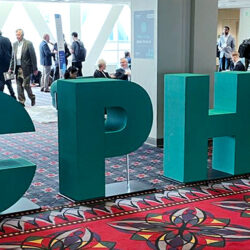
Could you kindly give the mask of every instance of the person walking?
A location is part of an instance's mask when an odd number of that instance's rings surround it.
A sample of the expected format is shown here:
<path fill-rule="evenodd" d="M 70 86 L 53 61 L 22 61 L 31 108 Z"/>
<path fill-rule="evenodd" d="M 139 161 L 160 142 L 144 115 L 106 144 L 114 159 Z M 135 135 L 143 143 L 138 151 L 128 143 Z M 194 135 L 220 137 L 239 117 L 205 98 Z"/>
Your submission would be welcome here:
<path fill-rule="evenodd" d="M 24 106 L 25 104 L 25 98 L 24 91 L 25 89 L 31 101 L 31 106 L 35 106 L 35 96 L 32 92 L 30 84 L 30 78 L 31 74 L 37 75 L 38 72 L 37 67 L 37 61 L 35 51 L 32 42 L 28 41 L 29 40 L 24 39 L 24 33 L 22 29 L 16 29 L 16 35 L 17 41 L 13 45 L 13 51 L 10 66 L 9 72 L 15 72 L 16 76 L 17 89 L 18 99 L 20 103 Z"/>

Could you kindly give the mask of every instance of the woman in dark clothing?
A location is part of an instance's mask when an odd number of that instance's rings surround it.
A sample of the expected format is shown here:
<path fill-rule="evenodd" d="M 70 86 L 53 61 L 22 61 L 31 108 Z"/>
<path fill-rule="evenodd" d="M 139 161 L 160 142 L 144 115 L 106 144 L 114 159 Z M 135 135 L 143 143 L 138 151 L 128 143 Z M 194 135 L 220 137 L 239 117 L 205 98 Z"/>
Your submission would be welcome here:
<path fill-rule="evenodd" d="M 106 62 L 102 59 L 101 58 L 98 62 L 98 68 L 94 73 L 94 78 L 112 78 L 112 74 L 111 77 L 108 73 L 108 72 L 103 71 L 106 69 Z"/>
<path fill-rule="evenodd" d="M 64 75 L 64 79 L 75 79 L 77 78 L 78 70 L 75 66 L 70 66 L 66 71 Z"/>

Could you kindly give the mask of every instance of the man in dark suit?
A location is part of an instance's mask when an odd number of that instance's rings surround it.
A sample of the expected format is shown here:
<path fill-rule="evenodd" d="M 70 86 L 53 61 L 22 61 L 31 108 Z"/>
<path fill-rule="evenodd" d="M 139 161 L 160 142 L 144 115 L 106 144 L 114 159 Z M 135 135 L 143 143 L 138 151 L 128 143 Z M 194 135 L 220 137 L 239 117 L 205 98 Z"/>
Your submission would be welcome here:
<path fill-rule="evenodd" d="M 11 80 L 7 80 L 5 81 L 3 73 L 8 71 L 10 63 L 12 52 L 12 48 L 10 40 L 7 38 L 2 36 L 2 32 L 0 30 L 0 91 L 2 91 L 3 92 L 5 85 L 6 84 L 9 90 L 11 96 L 16 99 L 14 91 L 12 87 L 12 85 Z"/>
<path fill-rule="evenodd" d="M 115 74 L 115 78 L 118 79 L 125 80 L 129 80 L 130 82 L 131 78 L 131 71 L 128 65 L 128 62 L 126 58 L 121 58 L 120 61 L 121 68 L 117 69 Z"/>
<path fill-rule="evenodd" d="M 236 51 L 232 53 L 232 62 L 230 66 L 230 70 L 233 71 L 245 71 L 245 67 L 241 61 L 239 57 L 239 53 Z"/>
<path fill-rule="evenodd" d="M 50 36 L 47 34 L 46 33 L 43 37 L 44 40 L 41 43 L 39 48 L 40 52 L 40 63 L 43 67 L 42 77 L 41 84 L 41 91 L 48 92 L 50 92 L 49 87 L 49 81 L 51 69 L 52 61 L 52 56 L 54 56 L 54 53 L 51 52 L 49 47 L 48 44 L 50 40 Z"/>
<path fill-rule="evenodd" d="M 10 68 L 9 72 L 15 72 L 16 76 L 17 89 L 18 97 L 19 102 L 24 106 L 25 100 L 24 89 L 25 89 L 28 95 L 28 96 L 31 100 L 31 105 L 34 106 L 35 104 L 35 96 L 32 92 L 30 84 L 30 78 L 31 74 L 37 75 L 38 72 L 37 67 L 37 61 L 34 48 L 32 42 L 29 41 L 23 38 L 24 37 L 24 33 L 22 29 L 18 29 L 17 31 L 16 29 L 16 37 L 18 41 L 13 44 L 13 50 Z"/>

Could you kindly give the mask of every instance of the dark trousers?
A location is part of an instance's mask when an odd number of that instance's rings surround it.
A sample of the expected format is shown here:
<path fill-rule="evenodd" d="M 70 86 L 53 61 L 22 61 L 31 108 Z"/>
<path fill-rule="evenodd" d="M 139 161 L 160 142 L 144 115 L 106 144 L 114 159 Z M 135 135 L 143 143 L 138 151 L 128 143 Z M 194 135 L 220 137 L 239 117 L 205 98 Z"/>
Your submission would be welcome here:
<path fill-rule="evenodd" d="M 228 70 L 230 67 L 231 60 L 230 58 L 226 58 L 225 56 L 221 58 L 220 59 L 219 71 Z"/>
<path fill-rule="evenodd" d="M 78 67 L 78 76 L 83 76 L 82 73 L 82 62 L 72 62 L 72 66 L 76 67 L 77 69 Z"/>
<path fill-rule="evenodd" d="M 25 89 L 31 101 L 33 101 L 35 100 L 35 96 L 32 91 L 31 89 L 30 82 L 30 75 L 24 77 L 22 73 L 22 78 L 18 72 L 21 67 L 19 66 L 17 66 L 16 69 L 16 79 L 17 89 L 18 99 L 20 103 L 24 104 L 25 102 L 25 96 L 24 91 Z M 21 71 L 22 72 L 22 68 Z"/>
<path fill-rule="evenodd" d="M 4 78 L 5 77 L 0 77 L 0 91 L 2 91 L 3 93 L 5 85 L 7 85 L 9 92 L 12 97 L 16 99 L 15 93 L 12 87 L 12 85 L 11 80 L 9 80 L 5 81 Z"/>

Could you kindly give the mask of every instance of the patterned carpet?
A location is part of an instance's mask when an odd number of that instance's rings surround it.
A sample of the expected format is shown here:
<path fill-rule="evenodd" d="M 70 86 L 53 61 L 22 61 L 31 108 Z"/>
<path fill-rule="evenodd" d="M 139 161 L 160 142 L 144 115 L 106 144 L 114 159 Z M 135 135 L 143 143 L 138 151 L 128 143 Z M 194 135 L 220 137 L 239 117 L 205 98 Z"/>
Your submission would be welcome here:
<path fill-rule="evenodd" d="M 250 213 L 250 183 L 249 174 L 238 178 L 232 177 L 222 182 L 218 181 L 212 181 L 207 185 L 203 184 L 199 186 L 192 184 L 178 189 L 172 188 L 161 190 L 142 192 L 135 194 L 122 195 L 117 197 L 89 201 L 71 204 L 66 206 L 27 212 L 23 212 L 4 217 L 0 216 L 0 249 L 69 249 L 73 250 L 80 249 L 111 249 L 115 250 L 162 249 L 184 250 L 199 249 L 238 249 L 242 250 L 249 249 L 250 239 L 249 217 Z"/>

